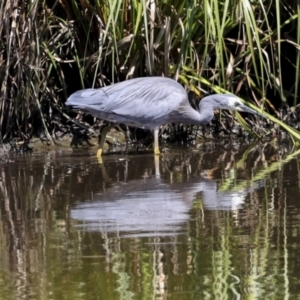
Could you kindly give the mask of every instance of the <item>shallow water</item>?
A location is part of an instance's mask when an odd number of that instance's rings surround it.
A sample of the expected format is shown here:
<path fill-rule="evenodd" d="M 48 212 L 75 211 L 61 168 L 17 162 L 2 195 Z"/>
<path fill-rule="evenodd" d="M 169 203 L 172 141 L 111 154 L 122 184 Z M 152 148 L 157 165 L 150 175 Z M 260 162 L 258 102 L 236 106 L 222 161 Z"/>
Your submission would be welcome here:
<path fill-rule="evenodd" d="M 89 151 L 58 151 L 9 156 L 9 160 L 3 160 L 0 166 L 0 291 L 1 299 L 254 299 L 300 299 L 300 196 L 300 176 L 299 155 L 288 148 L 277 149 L 269 145 L 229 145 L 207 144 L 198 151 L 183 149 L 169 149 L 168 153 L 156 158 L 150 154 L 104 156 L 100 164 Z"/>

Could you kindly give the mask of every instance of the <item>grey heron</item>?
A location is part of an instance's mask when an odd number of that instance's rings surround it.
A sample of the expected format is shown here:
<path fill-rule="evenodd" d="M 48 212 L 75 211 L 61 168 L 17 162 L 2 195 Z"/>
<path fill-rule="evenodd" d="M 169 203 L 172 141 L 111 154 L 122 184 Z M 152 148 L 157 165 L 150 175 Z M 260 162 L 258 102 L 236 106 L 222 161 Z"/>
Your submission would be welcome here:
<path fill-rule="evenodd" d="M 259 113 L 245 105 L 241 101 L 238 97 L 232 94 L 216 94 L 204 97 L 199 104 L 199 112 L 192 108 L 188 100 L 188 96 L 185 90 L 179 83 L 172 79 L 164 77 L 142 77 L 128 80 L 97 89 L 86 89 L 80 90 L 72 94 L 67 100 L 65 105 L 77 110 L 81 110 L 90 114 L 95 117 L 111 122 L 124 124 L 130 126 L 148 129 L 154 132 L 154 154 L 160 154 L 159 149 L 158 134 L 160 126 L 170 123 L 206 124 L 210 122 L 214 115 L 213 109 L 224 109 L 255 114 Z M 102 149 L 107 131 L 104 130 L 101 135 L 97 156 L 100 157 L 102 153 Z"/>

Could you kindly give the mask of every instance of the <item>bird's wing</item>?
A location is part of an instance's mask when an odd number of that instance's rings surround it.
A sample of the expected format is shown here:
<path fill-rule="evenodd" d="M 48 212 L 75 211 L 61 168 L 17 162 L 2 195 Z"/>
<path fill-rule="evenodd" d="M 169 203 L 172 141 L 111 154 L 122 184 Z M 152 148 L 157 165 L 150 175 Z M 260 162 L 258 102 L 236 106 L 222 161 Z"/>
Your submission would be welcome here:
<path fill-rule="evenodd" d="M 130 80 L 115 84 L 99 89 L 90 89 L 76 92 L 67 100 L 67 105 L 77 106 L 83 109 L 96 111 L 107 114 L 115 114 L 126 119 L 144 123 L 150 122 L 160 122 L 168 117 L 173 110 L 187 101 L 187 96 L 185 91 L 182 86 L 175 81 L 167 78 L 157 77 L 149 77 Z"/>

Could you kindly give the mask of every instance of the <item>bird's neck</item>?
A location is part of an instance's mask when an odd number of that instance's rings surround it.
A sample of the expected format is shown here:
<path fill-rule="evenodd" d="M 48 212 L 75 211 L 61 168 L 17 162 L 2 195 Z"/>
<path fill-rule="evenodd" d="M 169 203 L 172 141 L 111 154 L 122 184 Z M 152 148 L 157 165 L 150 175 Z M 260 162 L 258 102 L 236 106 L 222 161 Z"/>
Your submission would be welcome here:
<path fill-rule="evenodd" d="M 184 107 L 178 114 L 178 115 L 172 117 L 174 118 L 179 122 L 190 124 L 199 125 L 208 123 L 213 118 L 214 114 L 212 109 L 206 110 L 205 108 L 203 111 L 199 105 L 199 111 L 196 110 L 191 107 Z"/>
<path fill-rule="evenodd" d="M 209 107 L 209 109 L 206 104 L 204 108 L 204 110 L 201 106 L 201 102 L 200 101 L 199 110 L 200 111 L 198 111 L 187 105 L 180 107 L 172 112 L 169 116 L 169 122 L 173 122 L 190 124 L 199 125 L 209 123 L 212 118 L 214 117 L 213 108 Z"/>
<path fill-rule="evenodd" d="M 199 104 L 199 109 L 198 116 L 199 124 L 206 124 L 210 122 L 214 116 L 214 110 L 213 106 L 209 105 L 207 104 L 209 103 L 204 103 L 202 99 Z"/>

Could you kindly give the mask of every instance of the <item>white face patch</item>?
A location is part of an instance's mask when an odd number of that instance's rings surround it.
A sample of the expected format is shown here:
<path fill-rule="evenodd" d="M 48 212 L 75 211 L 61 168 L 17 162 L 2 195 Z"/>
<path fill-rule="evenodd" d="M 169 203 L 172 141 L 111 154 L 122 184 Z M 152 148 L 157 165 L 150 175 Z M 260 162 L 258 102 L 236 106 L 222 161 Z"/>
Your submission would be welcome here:
<path fill-rule="evenodd" d="M 237 102 L 241 102 L 236 100 L 239 100 L 236 98 L 229 98 L 228 101 L 228 106 L 235 107 L 235 103 Z"/>
<path fill-rule="evenodd" d="M 232 95 L 231 94 L 228 98 L 227 96 L 227 103 L 223 106 L 225 107 L 221 109 L 225 109 L 232 110 L 242 111 L 242 109 L 240 109 L 244 106 L 243 104 L 236 96 Z"/>

